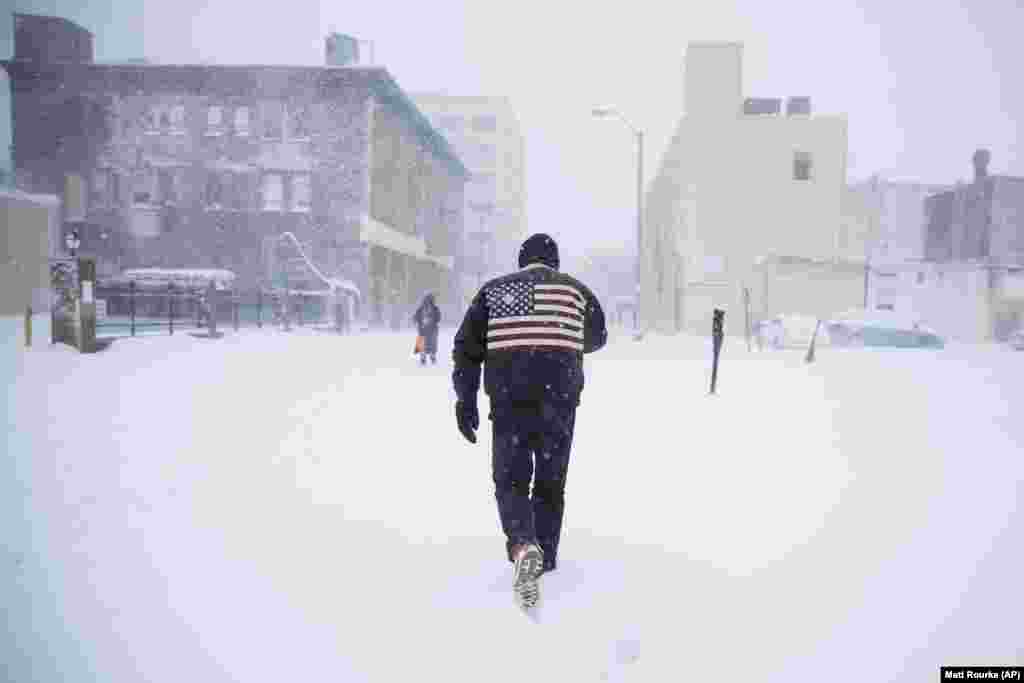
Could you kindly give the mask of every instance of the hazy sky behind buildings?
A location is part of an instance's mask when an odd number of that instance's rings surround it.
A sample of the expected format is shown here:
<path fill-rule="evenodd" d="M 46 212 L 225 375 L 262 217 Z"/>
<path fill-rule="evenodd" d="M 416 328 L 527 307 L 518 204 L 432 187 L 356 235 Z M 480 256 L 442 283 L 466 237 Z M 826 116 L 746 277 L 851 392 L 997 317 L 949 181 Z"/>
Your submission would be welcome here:
<path fill-rule="evenodd" d="M 1018 29 L 1024 25 L 1024 6 L 1017 0 L 970 2 L 893 3 L 886 0 L 839 0 L 820 2 L 742 0 L 682 3 L 636 0 L 597 9 L 594 3 L 522 0 L 512 3 L 436 0 L 423 3 L 406 0 L 347 3 L 295 0 L 285 3 L 254 3 L 249 0 L 90 0 L 14 0 L 11 10 L 55 14 L 74 19 L 96 34 L 98 59 L 145 56 L 161 63 L 322 64 L 324 34 L 331 29 L 375 42 L 376 58 L 407 92 L 508 95 L 519 114 L 525 135 L 529 228 L 562 236 L 570 253 L 586 242 L 612 244 L 632 240 L 635 217 L 635 149 L 631 135 L 616 121 L 592 119 L 593 105 L 613 105 L 647 132 L 646 177 L 651 178 L 683 109 L 683 54 L 688 40 L 727 40 L 744 42 L 744 93 L 749 96 L 810 95 L 816 113 L 848 115 L 850 134 L 849 177 L 854 180 L 878 173 L 942 183 L 971 176 L 970 155 L 980 145 L 992 149 L 992 172 L 1024 175 L 1024 150 L 1017 139 L 1024 108 L 1019 66 L 1024 60 Z M 11 55 L 10 10 L 0 16 L 0 54 Z"/>

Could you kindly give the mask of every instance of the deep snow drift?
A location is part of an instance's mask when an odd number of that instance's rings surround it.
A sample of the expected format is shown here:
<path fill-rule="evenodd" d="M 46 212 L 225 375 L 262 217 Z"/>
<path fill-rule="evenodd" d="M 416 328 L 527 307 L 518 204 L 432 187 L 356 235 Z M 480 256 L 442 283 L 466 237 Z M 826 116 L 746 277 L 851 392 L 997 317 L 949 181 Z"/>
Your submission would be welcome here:
<path fill-rule="evenodd" d="M 625 330 L 586 363 L 587 378 L 568 478 L 565 528 L 558 572 L 544 579 L 543 623 L 531 624 L 514 607 L 492 491 L 487 420 L 475 447 L 456 433 L 450 377 L 451 330 L 442 333 L 439 366 L 421 368 L 411 361 L 412 333 L 339 337 L 306 329 L 230 332 L 220 341 L 177 336 L 121 340 L 94 357 L 40 343 L 26 352 L 9 333 L 0 366 L 6 380 L 7 433 L 0 477 L 0 583 L 6 618 L 0 652 L 6 681 L 134 681 L 267 681 L 511 680 L 526 666 L 537 681 L 587 681 L 743 680 L 794 681 L 931 680 L 943 664 L 1024 664 L 1022 481 L 1024 477 L 1024 355 L 992 346 L 950 346 L 941 351 L 820 349 L 812 366 L 799 351 L 749 353 L 741 340 L 726 339 L 716 397 L 709 397 L 710 340 L 683 336 L 632 341 Z"/>

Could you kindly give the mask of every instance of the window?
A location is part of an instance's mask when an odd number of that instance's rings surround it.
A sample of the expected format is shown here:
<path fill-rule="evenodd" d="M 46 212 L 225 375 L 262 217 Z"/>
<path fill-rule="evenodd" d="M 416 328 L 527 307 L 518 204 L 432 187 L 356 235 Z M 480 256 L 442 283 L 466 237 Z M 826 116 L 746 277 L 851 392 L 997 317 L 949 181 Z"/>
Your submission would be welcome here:
<path fill-rule="evenodd" d="M 924 271 L 918 271 L 916 275 L 916 283 L 919 285 L 924 285 L 926 282 L 926 275 Z"/>
<path fill-rule="evenodd" d="M 291 140 L 302 140 L 309 139 L 310 135 L 310 113 L 308 108 L 304 106 L 297 106 L 290 110 L 287 117 L 289 125 L 288 133 Z"/>
<path fill-rule="evenodd" d="M 798 151 L 794 153 L 793 164 L 793 176 L 794 180 L 807 181 L 811 179 L 812 167 L 812 160 L 810 154 Z"/>
<path fill-rule="evenodd" d="M 222 133 L 223 117 L 223 107 L 214 105 L 207 108 L 207 134 L 212 135 L 219 135 Z"/>
<path fill-rule="evenodd" d="M 221 173 L 214 171 L 209 174 L 207 180 L 205 194 L 205 204 L 208 209 L 220 209 L 224 207 L 225 191 L 224 182 L 224 178 Z"/>
<path fill-rule="evenodd" d="M 156 176 L 151 169 L 146 168 L 138 171 L 133 175 L 132 196 L 133 205 L 140 206 L 151 206 L 157 202 L 157 191 Z"/>
<path fill-rule="evenodd" d="M 93 171 L 90 189 L 90 203 L 96 206 L 106 206 L 112 204 L 116 196 L 113 194 L 114 184 L 112 180 L 112 173 L 110 169 L 105 168 L 101 168 Z"/>
<path fill-rule="evenodd" d="M 292 210 L 298 212 L 309 212 L 311 209 L 311 178 L 309 174 L 297 174 L 292 177 Z"/>
<path fill-rule="evenodd" d="M 266 102 L 261 107 L 261 113 L 262 135 L 264 139 L 279 140 L 283 138 L 283 105 L 279 102 Z"/>
<path fill-rule="evenodd" d="M 172 107 L 170 111 L 170 124 L 171 132 L 175 134 L 183 134 L 186 128 L 185 121 L 185 106 L 182 104 L 177 104 Z"/>
<path fill-rule="evenodd" d="M 894 305 L 892 304 L 878 304 L 876 307 L 877 310 L 881 310 L 894 311 Z"/>
<path fill-rule="evenodd" d="M 494 132 L 497 128 L 497 123 L 495 115 L 480 115 L 474 117 L 472 120 L 472 126 L 474 131 L 481 132 Z"/>
<path fill-rule="evenodd" d="M 461 130 L 463 121 L 461 117 L 448 115 L 440 118 L 440 129 L 453 133 L 457 133 Z"/>
<path fill-rule="evenodd" d="M 478 144 L 470 146 L 468 157 L 470 167 L 477 168 L 492 168 L 496 163 L 496 149 L 494 145 L 490 144 Z"/>
<path fill-rule="evenodd" d="M 82 176 L 75 174 L 67 174 L 65 181 L 64 205 L 65 209 L 65 220 L 72 221 L 84 221 L 86 217 L 86 190 Z"/>
<path fill-rule="evenodd" d="M 171 127 L 171 112 L 167 109 L 161 109 L 160 114 L 159 112 L 160 128 L 163 130 L 169 130 Z"/>
<path fill-rule="evenodd" d="M 473 175 L 467 187 L 465 192 L 467 199 L 471 202 L 494 202 L 497 194 L 496 176 L 492 173 L 478 173 Z"/>
<path fill-rule="evenodd" d="M 162 168 L 157 170 L 157 179 L 158 195 L 164 204 L 171 205 L 176 205 L 180 200 L 179 181 L 181 170 L 173 168 Z"/>
<path fill-rule="evenodd" d="M 283 179 L 281 174 L 275 173 L 268 173 L 263 176 L 262 195 L 263 209 L 269 211 L 282 211 L 284 202 L 283 191 Z"/>
<path fill-rule="evenodd" d="M 159 134 L 159 124 L 160 112 L 158 107 L 149 105 L 143 113 L 142 118 L 142 128 L 146 134 Z"/>
<path fill-rule="evenodd" d="M 248 107 L 239 107 L 235 110 L 234 123 L 234 127 L 236 135 L 245 137 L 250 135 L 250 112 Z"/>

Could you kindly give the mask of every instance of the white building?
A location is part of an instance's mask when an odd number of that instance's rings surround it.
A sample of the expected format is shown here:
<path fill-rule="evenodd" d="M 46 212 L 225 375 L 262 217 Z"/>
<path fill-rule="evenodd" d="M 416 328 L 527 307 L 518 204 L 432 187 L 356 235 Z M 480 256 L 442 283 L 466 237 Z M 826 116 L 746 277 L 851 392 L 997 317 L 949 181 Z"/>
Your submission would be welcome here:
<path fill-rule="evenodd" d="M 871 269 L 869 309 L 890 311 L 911 322 L 921 322 L 949 340 L 965 342 L 983 342 L 1005 337 L 1007 331 L 1020 328 L 1024 323 L 1024 267 L 996 266 L 979 261 L 953 262 L 905 262 Z"/>
<path fill-rule="evenodd" d="M 410 94 L 410 97 L 435 128 L 439 129 L 472 174 L 465 188 L 465 236 L 456 266 L 464 275 L 463 295 L 471 298 L 481 280 L 515 268 L 518 248 L 526 236 L 526 198 L 524 168 L 524 140 L 519 121 L 509 100 L 503 97 L 457 96 L 434 93 Z"/>
<path fill-rule="evenodd" d="M 792 301 L 765 302 L 765 264 L 772 256 L 793 257 L 796 263 L 825 264 L 837 258 L 846 183 L 847 125 L 845 117 L 811 115 L 809 98 L 797 97 L 786 100 L 743 99 L 742 43 L 691 43 L 686 50 L 685 79 L 685 111 L 647 193 L 641 283 L 641 312 L 645 327 L 668 332 L 683 329 L 708 332 L 714 307 L 725 309 L 728 328 L 737 329 L 730 321 L 742 320 L 745 312 L 744 289 L 749 293 L 753 318 L 770 309 L 798 313 L 827 309 L 840 310 L 862 304 L 862 287 L 842 286 L 837 291 L 857 293 L 834 301 L 817 301 L 822 295 L 812 287 L 775 289 L 800 294 Z M 837 276 L 841 279 L 863 281 L 862 269 L 845 266 Z"/>

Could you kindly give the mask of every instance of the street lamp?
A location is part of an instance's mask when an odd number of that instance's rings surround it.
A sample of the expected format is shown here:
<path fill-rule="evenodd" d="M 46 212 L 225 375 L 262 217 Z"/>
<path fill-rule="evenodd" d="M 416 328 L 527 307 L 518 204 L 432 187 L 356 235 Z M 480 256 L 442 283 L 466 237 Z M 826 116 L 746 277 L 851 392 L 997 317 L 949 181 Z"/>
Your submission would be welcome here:
<path fill-rule="evenodd" d="M 634 338 L 638 340 L 642 337 L 640 330 L 640 300 L 642 264 L 643 209 L 643 131 L 635 126 L 615 109 L 606 107 L 597 107 L 592 110 L 593 116 L 597 118 L 617 118 L 631 130 L 636 140 L 637 148 L 637 222 L 636 231 L 637 247 L 636 270 L 636 315 L 634 316 L 635 330 Z"/>
<path fill-rule="evenodd" d="M 71 254 L 71 258 L 75 258 L 77 249 L 81 246 L 81 241 L 77 231 L 71 231 L 66 235 L 65 242 L 66 245 Z"/>

